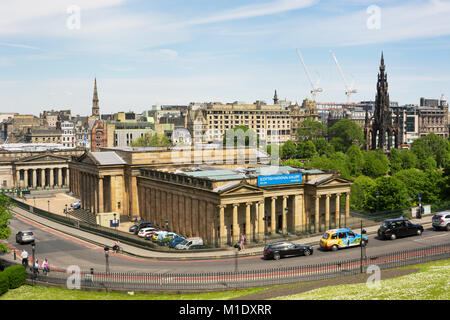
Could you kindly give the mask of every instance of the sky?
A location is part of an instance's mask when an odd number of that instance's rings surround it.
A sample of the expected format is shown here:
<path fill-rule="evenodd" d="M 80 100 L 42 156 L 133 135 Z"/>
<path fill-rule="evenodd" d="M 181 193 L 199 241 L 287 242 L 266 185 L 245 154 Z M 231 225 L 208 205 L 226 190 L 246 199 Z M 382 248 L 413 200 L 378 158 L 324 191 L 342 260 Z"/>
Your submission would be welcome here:
<path fill-rule="evenodd" d="M 450 0 L 417 1 L 413 0 L 341 0 L 159 0 L 0 0 L 0 112 L 17 112 L 37 115 L 44 110 L 71 109 L 73 115 L 87 115 L 91 113 L 94 78 L 97 78 L 101 114 L 128 111 L 141 112 L 156 104 L 184 104 L 214 101 L 224 102 L 243 101 L 249 104 L 259 99 L 271 103 L 275 89 L 279 98 L 299 102 L 310 97 L 311 86 L 295 49 L 299 49 L 308 68 L 313 82 L 324 90 L 315 99 L 322 102 L 346 102 L 346 86 L 330 53 L 332 50 L 339 61 L 347 85 L 358 91 L 349 98 L 351 102 L 374 100 L 380 57 L 383 51 L 388 78 L 390 99 L 401 104 L 418 104 L 420 97 L 438 98 L 443 94 L 450 97 Z"/>

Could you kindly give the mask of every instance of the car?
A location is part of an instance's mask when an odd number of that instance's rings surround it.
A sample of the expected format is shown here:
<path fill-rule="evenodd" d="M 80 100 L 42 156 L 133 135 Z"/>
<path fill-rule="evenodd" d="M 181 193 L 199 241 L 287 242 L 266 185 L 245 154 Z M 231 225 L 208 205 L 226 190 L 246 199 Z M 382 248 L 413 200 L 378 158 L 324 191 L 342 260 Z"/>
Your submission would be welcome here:
<path fill-rule="evenodd" d="M 407 218 L 398 218 L 396 219 L 392 219 L 384 220 L 381 224 L 378 230 L 377 234 L 380 239 L 389 239 L 394 240 L 397 238 L 415 235 L 422 235 L 424 228 L 419 224 L 414 224 L 410 222 Z"/>
<path fill-rule="evenodd" d="M 171 232 L 166 233 L 168 234 L 162 234 L 158 239 L 158 244 L 165 246 L 168 246 L 170 242 L 173 238 L 178 236 L 178 234 Z"/>
<path fill-rule="evenodd" d="M 138 236 L 144 238 L 146 234 L 151 232 L 155 230 L 155 228 L 151 227 L 146 227 L 148 228 L 143 228 L 139 230 Z"/>
<path fill-rule="evenodd" d="M 70 204 L 70 206 L 75 210 L 76 210 L 81 208 L 81 201 L 76 201 Z"/>
<path fill-rule="evenodd" d="M 19 231 L 16 235 L 16 242 L 21 244 L 28 243 L 33 243 L 35 242 L 35 238 L 33 232 L 29 230 L 25 230 L 23 231 Z"/>
<path fill-rule="evenodd" d="M 153 227 L 153 225 L 151 221 L 141 221 L 138 223 L 133 225 L 129 228 L 129 232 L 135 232 L 136 228 L 137 228 L 143 224 L 145 224 L 147 228 L 148 227 Z"/>
<path fill-rule="evenodd" d="M 292 256 L 302 255 L 307 256 L 313 254 L 313 250 L 312 246 L 308 245 L 295 244 L 291 242 L 285 241 L 281 241 L 272 243 L 265 246 L 264 250 L 264 254 L 263 259 L 271 259 L 278 260 L 283 257 Z"/>
<path fill-rule="evenodd" d="M 441 212 L 434 215 L 432 219 L 432 225 L 435 230 L 444 229 L 447 231 L 450 231 L 450 211 L 445 211 L 447 212 Z"/>
<path fill-rule="evenodd" d="M 366 246 L 368 242 L 368 237 L 364 234 L 366 230 L 363 230 L 363 235 L 358 234 L 354 232 L 349 228 L 341 228 L 339 229 L 335 229 L 327 230 L 323 235 L 319 243 L 321 248 L 327 250 L 337 251 L 338 249 L 363 245 L 361 246 Z"/>
<path fill-rule="evenodd" d="M 141 229 L 150 227 L 154 227 L 152 223 L 153 222 L 143 222 L 145 223 L 140 223 L 134 230 L 134 234 L 136 234 L 137 235 Z"/>
<path fill-rule="evenodd" d="M 187 240 L 183 237 L 180 236 L 172 238 L 169 244 L 170 249 L 171 248 L 175 248 L 175 246 L 185 240 Z"/>
<path fill-rule="evenodd" d="M 209 248 L 205 245 L 192 245 L 190 246 L 189 246 L 188 250 L 196 250 Z"/>

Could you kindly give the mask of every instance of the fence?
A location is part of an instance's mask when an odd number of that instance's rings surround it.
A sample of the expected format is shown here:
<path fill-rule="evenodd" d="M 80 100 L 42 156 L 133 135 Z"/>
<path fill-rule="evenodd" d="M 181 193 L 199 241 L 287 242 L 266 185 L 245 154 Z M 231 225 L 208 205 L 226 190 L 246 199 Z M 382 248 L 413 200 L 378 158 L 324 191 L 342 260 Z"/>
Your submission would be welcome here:
<path fill-rule="evenodd" d="M 357 274 L 365 271 L 369 265 L 376 265 L 381 269 L 388 269 L 437 260 L 450 258 L 450 243 L 446 244 L 389 253 L 383 255 L 366 257 L 362 260 L 357 259 L 337 261 L 319 264 L 290 267 L 282 267 L 266 269 L 233 272 L 165 273 L 103 273 L 82 271 L 79 275 L 80 287 L 85 288 L 146 291 L 165 291 L 178 290 L 192 291 L 221 290 L 256 287 L 296 283 L 309 281 L 322 280 Z M 67 285 L 68 277 L 75 278 L 77 274 L 69 274 L 52 270 L 48 275 L 38 274 L 34 280 L 50 284 Z M 34 275 L 30 273 L 28 278 L 32 279 Z"/>

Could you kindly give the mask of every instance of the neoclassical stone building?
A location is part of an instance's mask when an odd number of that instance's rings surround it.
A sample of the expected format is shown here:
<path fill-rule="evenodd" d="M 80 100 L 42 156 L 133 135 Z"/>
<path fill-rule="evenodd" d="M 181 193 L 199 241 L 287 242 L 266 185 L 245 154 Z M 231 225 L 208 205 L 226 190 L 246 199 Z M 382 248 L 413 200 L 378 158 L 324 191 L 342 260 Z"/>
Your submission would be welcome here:
<path fill-rule="evenodd" d="M 207 244 L 222 245 L 234 243 L 241 234 L 245 234 L 250 241 L 260 241 L 267 234 L 310 231 L 318 232 L 332 227 L 343 226 L 349 214 L 350 189 L 351 181 L 343 179 L 336 173 L 287 167 L 268 166 L 266 156 L 253 149 L 248 148 L 199 150 L 174 151 L 169 148 L 102 148 L 101 152 L 88 152 L 79 157 L 74 157 L 70 163 L 70 190 L 81 198 L 82 207 L 93 213 L 115 212 L 132 218 L 136 216 L 186 236 L 201 236 Z"/>

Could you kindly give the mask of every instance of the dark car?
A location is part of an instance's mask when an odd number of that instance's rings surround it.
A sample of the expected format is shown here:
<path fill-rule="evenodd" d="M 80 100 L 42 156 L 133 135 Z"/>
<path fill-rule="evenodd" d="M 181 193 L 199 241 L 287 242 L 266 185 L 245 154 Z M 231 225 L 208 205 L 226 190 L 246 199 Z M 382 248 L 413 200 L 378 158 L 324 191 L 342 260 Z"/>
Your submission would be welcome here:
<path fill-rule="evenodd" d="M 398 218 L 396 219 L 389 219 L 382 222 L 380 227 L 378 230 L 378 234 L 379 238 L 384 239 L 389 239 L 394 240 L 397 238 L 415 235 L 422 235 L 424 228 L 419 224 L 415 224 L 411 223 L 408 219 L 404 218 Z"/>
<path fill-rule="evenodd" d="M 264 259 L 273 259 L 278 260 L 282 257 L 292 256 L 297 255 L 303 255 L 308 256 L 313 254 L 313 248 L 309 245 L 305 245 L 295 244 L 291 242 L 281 241 L 283 242 L 277 242 L 267 245 L 264 249 Z"/>
<path fill-rule="evenodd" d="M 176 237 L 173 237 L 175 238 L 171 239 L 169 246 L 171 248 L 175 248 L 175 246 L 185 240 L 185 238 L 180 236 Z"/>
<path fill-rule="evenodd" d="M 133 232 L 137 235 L 141 229 L 151 227 L 153 227 L 153 223 L 149 221 L 143 221 L 138 224 L 130 227 L 129 232 Z"/>

